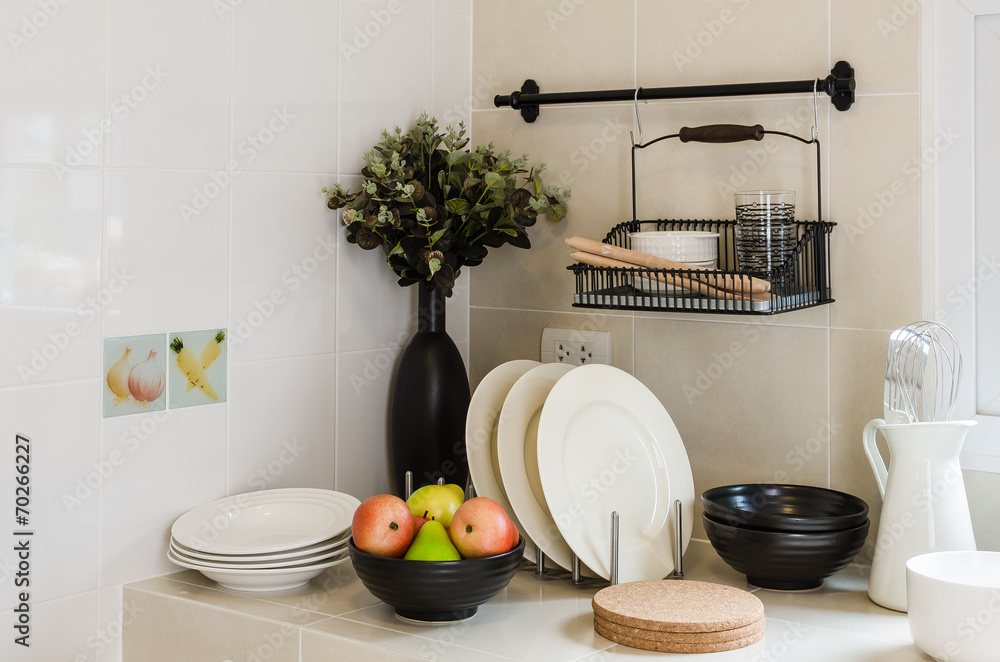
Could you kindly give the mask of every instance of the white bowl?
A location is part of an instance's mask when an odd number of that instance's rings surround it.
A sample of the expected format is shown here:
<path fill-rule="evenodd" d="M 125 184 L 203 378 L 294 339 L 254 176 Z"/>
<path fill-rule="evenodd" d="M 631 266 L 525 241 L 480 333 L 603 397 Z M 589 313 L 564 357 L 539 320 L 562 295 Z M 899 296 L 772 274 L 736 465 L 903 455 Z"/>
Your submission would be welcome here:
<path fill-rule="evenodd" d="M 936 660 L 952 662 L 996 662 L 1000 648 L 1000 552 L 978 551 L 955 551 L 924 554 L 911 558 L 906 564 L 907 607 L 910 630 L 916 646 Z"/>
<path fill-rule="evenodd" d="M 201 552 L 220 555 L 231 554 L 258 555 L 297 550 L 337 537 L 350 530 L 354 513 L 360 502 L 352 496 L 333 491 L 308 488 L 283 488 L 235 495 L 194 508 L 177 519 L 171 529 L 171 537 L 185 547 Z"/>
<path fill-rule="evenodd" d="M 272 591 L 288 589 L 303 585 L 329 568 L 343 563 L 350 559 L 348 555 L 339 556 L 331 560 L 298 566 L 272 569 L 233 569 L 213 568 L 196 565 L 180 559 L 173 552 L 168 551 L 168 559 L 176 565 L 195 570 L 226 588 L 245 591 Z"/>
<path fill-rule="evenodd" d="M 633 250 L 678 262 L 690 263 L 717 260 L 718 256 L 718 233 L 703 231 L 643 231 L 630 234 L 631 245 Z"/>

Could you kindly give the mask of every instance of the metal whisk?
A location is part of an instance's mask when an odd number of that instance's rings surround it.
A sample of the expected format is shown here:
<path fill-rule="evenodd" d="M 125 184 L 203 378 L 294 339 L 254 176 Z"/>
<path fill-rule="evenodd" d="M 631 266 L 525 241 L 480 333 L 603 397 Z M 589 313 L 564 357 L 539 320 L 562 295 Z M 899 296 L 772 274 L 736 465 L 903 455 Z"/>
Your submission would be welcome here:
<path fill-rule="evenodd" d="M 949 421 L 953 415 L 961 373 L 962 358 L 958 342 L 953 333 L 943 324 L 924 321 L 898 328 L 890 337 L 887 359 L 885 395 L 885 419 L 890 423 Z"/>

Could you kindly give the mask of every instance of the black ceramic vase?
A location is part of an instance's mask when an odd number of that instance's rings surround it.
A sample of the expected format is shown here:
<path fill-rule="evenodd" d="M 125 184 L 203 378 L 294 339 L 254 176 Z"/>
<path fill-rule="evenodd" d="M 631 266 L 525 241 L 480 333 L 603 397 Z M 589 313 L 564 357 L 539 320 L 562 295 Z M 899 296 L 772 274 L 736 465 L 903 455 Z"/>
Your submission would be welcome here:
<path fill-rule="evenodd" d="M 429 283 L 419 283 L 418 329 L 402 354 L 392 392 L 390 431 L 390 446 L 393 475 L 398 495 L 404 496 L 406 471 L 413 471 L 413 489 L 423 485 L 436 483 L 438 478 L 465 487 L 468 475 L 465 441 L 465 425 L 470 399 L 470 387 L 462 355 L 445 330 L 446 297 Z"/>

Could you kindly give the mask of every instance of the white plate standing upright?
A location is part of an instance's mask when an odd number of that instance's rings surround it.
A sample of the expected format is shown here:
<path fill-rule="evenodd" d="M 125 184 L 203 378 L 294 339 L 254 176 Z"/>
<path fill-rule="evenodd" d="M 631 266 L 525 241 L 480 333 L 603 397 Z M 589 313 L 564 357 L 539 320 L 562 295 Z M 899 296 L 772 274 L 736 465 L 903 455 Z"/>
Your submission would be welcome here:
<path fill-rule="evenodd" d="M 549 510 L 569 515 L 554 518 L 560 534 L 581 560 L 604 578 L 610 578 L 611 511 L 619 512 L 619 557 L 618 578 L 620 582 L 660 579 L 674 571 L 675 498 L 682 501 L 682 549 L 686 549 L 691 535 L 695 493 L 689 459 L 676 427 L 657 397 L 630 374 L 607 365 L 593 364 L 579 367 L 558 381 L 549 393 L 539 419 L 537 446 L 539 475 Z"/>
<path fill-rule="evenodd" d="M 539 477 L 536 438 L 539 416 L 549 392 L 558 380 L 577 368 L 566 364 L 543 364 L 528 371 L 512 385 L 501 412 L 498 430 L 498 456 L 503 484 L 514 511 L 523 526 L 523 533 L 553 562 L 564 569 L 570 569 L 572 565 L 572 551 L 562 537 L 546 504 Z M 588 569 L 583 569 L 586 574 L 595 575 Z M 558 510 L 556 516 L 562 516 Z"/>
<path fill-rule="evenodd" d="M 486 375 L 476 388 L 469 406 L 466 427 L 466 445 L 470 471 L 477 495 L 487 497 L 502 505 L 520 531 L 525 531 L 511 505 L 502 483 L 497 454 L 497 441 L 499 417 L 502 407 L 513 384 L 528 371 L 543 364 L 533 360 L 514 360 L 499 365 Z M 534 559 L 535 547 L 525 536 L 526 545 L 524 554 L 527 559 Z"/>

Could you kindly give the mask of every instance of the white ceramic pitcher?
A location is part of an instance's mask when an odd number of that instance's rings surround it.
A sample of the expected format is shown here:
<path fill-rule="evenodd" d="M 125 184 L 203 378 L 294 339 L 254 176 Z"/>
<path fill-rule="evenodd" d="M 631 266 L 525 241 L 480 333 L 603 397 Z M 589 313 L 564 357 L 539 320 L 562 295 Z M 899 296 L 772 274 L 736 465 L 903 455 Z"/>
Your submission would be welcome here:
<path fill-rule="evenodd" d="M 975 550 L 976 546 L 959 457 L 968 431 L 976 421 L 959 421 L 898 424 L 886 424 L 883 419 L 874 419 L 867 424 L 863 433 L 864 449 L 875 474 L 883 500 L 868 592 L 873 601 L 890 609 L 907 611 L 905 562 L 914 556 L 930 552 Z M 890 458 L 888 470 L 876 446 L 876 431 L 881 431 L 888 443 Z"/>

